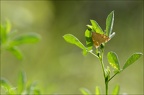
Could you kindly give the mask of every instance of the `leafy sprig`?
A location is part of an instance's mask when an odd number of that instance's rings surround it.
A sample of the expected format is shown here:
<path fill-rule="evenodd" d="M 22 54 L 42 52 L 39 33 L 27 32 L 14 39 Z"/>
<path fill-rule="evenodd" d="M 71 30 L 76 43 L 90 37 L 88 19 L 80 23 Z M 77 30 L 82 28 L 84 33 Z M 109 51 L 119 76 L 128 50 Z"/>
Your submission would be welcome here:
<path fill-rule="evenodd" d="M 36 43 L 41 39 L 40 35 L 39 35 L 35 33 L 27 33 L 19 35 L 14 34 L 17 35 L 13 37 L 13 34 L 17 32 L 15 30 L 14 32 L 11 28 L 11 24 L 10 21 L 7 20 L 5 24 L 1 24 L 0 27 L 1 32 L 0 39 L 0 43 L 1 49 L 0 51 L 5 50 L 9 51 L 20 60 L 22 60 L 23 56 L 20 49 L 17 47 L 24 44 L 32 43 Z"/>
<path fill-rule="evenodd" d="M 85 54 L 90 53 L 99 59 L 102 67 L 103 73 L 104 79 L 105 77 L 105 85 L 106 95 L 108 94 L 108 84 L 110 80 L 114 78 L 114 76 L 115 76 L 124 70 L 132 64 L 142 56 L 142 53 L 137 52 L 131 55 L 131 57 L 129 57 L 122 68 L 121 69 L 119 59 L 116 53 L 112 51 L 108 52 L 107 57 L 109 64 L 113 69 L 114 73 L 111 77 L 110 73 L 111 75 L 111 70 L 110 70 L 108 65 L 106 69 L 105 67 L 105 63 L 104 65 L 103 60 L 104 50 L 106 42 L 104 42 L 99 46 L 101 47 L 96 48 L 96 50 L 94 53 L 93 45 L 94 43 L 92 39 L 92 32 L 95 31 L 95 32 L 100 34 L 101 35 L 105 35 L 109 37 L 111 39 L 115 36 L 115 32 L 112 32 L 113 27 L 114 23 L 114 11 L 113 11 L 107 16 L 106 23 L 106 28 L 104 32 L 101 27 L 99 25 L 95 20 L 90 20 L 91 24 L 92 25 L 87 25 L 88 28 L 86 29 L 85 34 L 86 42 L 86 46 L 80 42 L 80 40 L 73 35 L 71 34 L 66 34 L 62 37 L 69 43 L 74 44 L 77 46 L 82 49 L 84 55 L 87 55 Z M 118 95 L 120 87 L 117 85 L 116 85 L 112 93 L 113 94 Z M 86 89 L 81 89 L 81 91 L 83 94 L 84 95 L 91 95 L 90 91 L 89 91 Z M 100 91 L 98 87 L 96 87 L 96 95 L 100 95 Z"/>

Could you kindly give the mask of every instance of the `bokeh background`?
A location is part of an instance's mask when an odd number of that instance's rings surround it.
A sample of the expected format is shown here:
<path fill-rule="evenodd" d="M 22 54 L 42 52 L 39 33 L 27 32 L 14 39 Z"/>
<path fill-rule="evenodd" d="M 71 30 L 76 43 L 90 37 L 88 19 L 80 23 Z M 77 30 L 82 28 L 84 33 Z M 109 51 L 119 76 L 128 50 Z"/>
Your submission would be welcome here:
<path fill-rule="evenodd" d="M 104 80 L 100 64 L 97 58 L 89 54 L 87 56 L 83 56 L 80 49 L 73 45 L 69 44 L 65 42 L 62 36 L 65 34 L 70 33 L 74 35 L 85 45 L 84 31 L 85 32 L 87 24 L 90 24 L 90 19 L 96 20 L 104 31 L 106 18 L 109 13 L 114 10 L 115 12 L 115 18 L 113 31 L 116 32 L 115 37 L 107 43 L 105 53 L 105 64 L 108 65 L 106 55 L 108 51 L 113 51 L 117 53 L 119 57 L 121 68 L 126 60 L 132 53 L 137 52 L 143 52 L 143 1 L 141 0 L 121 0 L 99 1 L 90 0 L 78 1 L 72 0 L 68 1 L 64 0 L 60 1 L 59 0 L 49 1 L 45 0 L 27 1 L 22 0 L 20 1 L 13 1 L 2 0 L 0 8 L 1 22 L 4 22 L 7 18 L 12 24 L 12 29 L 15 30 L 15 29 L 20 33 L 30 32 L 34 32 L 40 34 L 42 39 L 39 43 L 35 44 L 24 45 L 20 46 L 20 48 L 25 56 L 23 61 L 17 60 L 11 53 L 7 52 L 2 52 L 0 62 L 1 60 L 1 77 L 7 78 L 15 87 L 18 74 L 21 70 L 26 72 L 28 81 L 36 81 L 42 89 L 44 94 L 56 93 L 61 94 L 80 94 L 79 88 L 88 88 L 93 94 L 96 86 L 100 86 L 101 92 L 105 93 Z M 109 87 L 109 91 L 111 94 L 113 87 L 114 89 L 115 84 L 119 84 L 121 86 L 120 93 L 139 94 L 143 94 L 143 59 L 142 57 L 128 68 L 118 75 L 110 82 Z"/>

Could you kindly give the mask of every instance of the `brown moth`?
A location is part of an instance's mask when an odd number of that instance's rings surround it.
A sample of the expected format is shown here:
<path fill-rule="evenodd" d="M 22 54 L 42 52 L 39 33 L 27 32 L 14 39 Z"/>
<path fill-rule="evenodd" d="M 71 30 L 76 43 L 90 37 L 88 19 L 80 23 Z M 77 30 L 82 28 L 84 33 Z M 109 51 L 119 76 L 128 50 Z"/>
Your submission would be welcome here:
<path fill-rule="evenodd" d="M 92 32 L 92 39 L 95 47 L 98 48 L 101 44 L 106 42 L 110 40 L 111 39 L 107 36 L 103 34 L 95 33 L 97 32 Z"/>

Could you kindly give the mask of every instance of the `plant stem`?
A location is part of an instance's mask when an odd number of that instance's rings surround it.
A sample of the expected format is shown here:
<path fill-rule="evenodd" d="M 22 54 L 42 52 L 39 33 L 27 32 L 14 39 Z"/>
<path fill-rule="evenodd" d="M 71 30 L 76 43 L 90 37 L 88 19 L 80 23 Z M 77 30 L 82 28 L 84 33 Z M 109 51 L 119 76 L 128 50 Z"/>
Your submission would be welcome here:
<path fill-rule="evenodd" d="M 119 72 L 115 73 L 108 81 L 110 81 L 113 77 L 119 73 Z"/>
<path fill-rule="evenodd" d="M 106 95 L 108 95 L 108 84 L 109 82 L 107 78 L 109 77 L 106 75 L 106 74 L 103 61 L 104 49 L 104 47 L 101 51 L 101 57 L 99 58 L 102 66 L 104 76 L 105 80 L 105 87 Z"/>
<path fill-rule="evenodd" d="M 105 87 L 106 95 L 108 95 L 108 82 L 111 80 L 107 80 L 107 77 L 105 73 L 105 69 L 104 65 L 103 60 L 104 48 L 101 52 L 101 56 L 96 55 L 96 54 L 91 51 L 88 52 L 90 53 L 99 59 L 102 67 L 103 73 L 103 75 L 105 79 Z M 109 79 L 111 79 L 115 76 L 114 74 L 114 76 Z"/>
<path fill-rule="evenodd" d="M 100 60 L 103 71 L 103 73 L 105 80 L 105 87 L 106 95 L 108 95 L 108 84 L 109 80 L 108 82 L 107 77 L 105 73 L 105 69 L 103 61 L 103 58 L 104 50 L 102 50 L 101 55 L 101 57 L 99 57 L 99 61 Z"/>
<path fill-rule="evenodd" d="M 99 59 L 102 67 L 104 78 L 105 76 L 105 74 L 103 61 L 103 53 L 101 57 L 99 57 L 91 51 L 88 52 L 90 53 Z"/>
<path fill-rule="evenodd" d="M 103 60 L 103 56 L 100 57 L 102 58 L 99 57 L 100 62 L 102 67 L 104 77 L 105 79 L 105 70 Z"/>
<path fill-rule="evenodd" d="M 105 81 L 105 83 L 106 95 L 108 95 L 108 82 L 110 81 Z"/>
<path fill-rule="evenodd" d="M 105 78 L 105 87 L 106 95 L 108 95 L 108 82 L 110 82 L 106 80 L 105 67 L 104 69 L 103 56 L 104 52 L 102 50 L 101 57 L 102 58 L 99 58 L 102 66 L 104 78 Z"/>
<path fill-rule="evenodd" d="M 105 80 L 105 85 L 106 95 L 108 95 L 108 82 L 110 82 L 106 80 L 105 70 L 103 60 L 103 54 L 101 58 L 100 57 L 101 66 L 102 64 L 103 73 Z"/>
<path fill-rule="evenodd" d="M 88 52 L 90 53 L 96 57 L 99 58 L 98 56 L 91 51 Z"/>

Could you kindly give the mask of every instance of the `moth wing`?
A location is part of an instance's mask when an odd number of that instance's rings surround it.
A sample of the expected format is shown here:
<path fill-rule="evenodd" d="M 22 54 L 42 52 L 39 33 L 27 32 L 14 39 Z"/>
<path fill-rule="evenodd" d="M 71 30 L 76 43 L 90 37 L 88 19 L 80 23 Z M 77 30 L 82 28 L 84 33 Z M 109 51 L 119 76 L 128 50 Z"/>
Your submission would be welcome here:
<path fill-rule="evenodd" d="M 109 40 L 109 36 L 108 38 L 106 35 L 97 33 L 96 32 L 92 32 L 92 39 L 95 46 L 97 48 L 103 43 L 108 41 Z"/>

